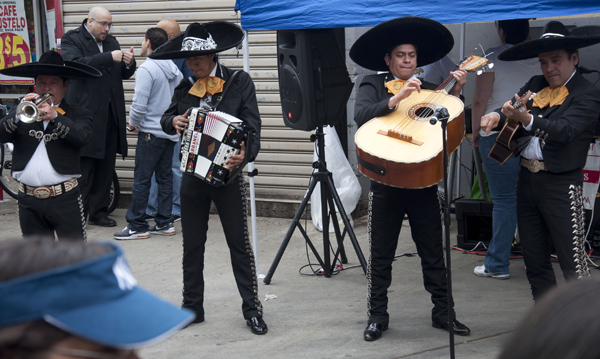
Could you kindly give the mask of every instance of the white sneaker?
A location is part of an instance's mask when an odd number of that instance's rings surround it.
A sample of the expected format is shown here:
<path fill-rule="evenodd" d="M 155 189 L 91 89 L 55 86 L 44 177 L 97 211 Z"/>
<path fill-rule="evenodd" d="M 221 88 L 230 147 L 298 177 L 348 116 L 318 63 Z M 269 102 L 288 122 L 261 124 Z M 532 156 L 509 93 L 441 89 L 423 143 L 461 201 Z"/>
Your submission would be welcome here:
<path fill-rule="evenodd" d="M 490 277 L 496 279 L 509 279 L 510 277 L 510 273 L 497 274 L 493 274 L 487 271 L 485 267 L 485 265 L 481 265 L 474 268 L 474 274 L 481 277 Z"/>
<path fill-rule="evenodd" d="M 149 228 L 149 232 L 153 234 L 158 234 L 170 236 L 175 234 L 175 229 L 172 223 L 169 223 L 159 228 L 156 224 L 152 226 Z"/>
<path fill-rule="evenodd" d="M 126 226 L 123 230 L 114 234 L 114 238 L 118 240 L 122 240 L 139 239 L 149 238 L 149 234 L 147 231 L 141 232 L 133 230 Z"/>

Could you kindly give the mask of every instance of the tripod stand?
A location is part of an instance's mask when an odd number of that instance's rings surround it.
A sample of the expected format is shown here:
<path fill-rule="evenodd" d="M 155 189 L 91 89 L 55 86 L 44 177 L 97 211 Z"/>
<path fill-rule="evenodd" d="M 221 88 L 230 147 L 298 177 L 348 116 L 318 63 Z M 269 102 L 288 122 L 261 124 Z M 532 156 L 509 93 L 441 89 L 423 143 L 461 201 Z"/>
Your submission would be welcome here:
<path fill-rule="evenodd" d="M 311 176 L 310 184 L 301 204 L 297 211 L 285 237 L 268 272 L 263 280 L 265 284 L 270 284 L 273 275 L 290 240 L 296 227 L 298 227 L 308 245 L 317 259 L 323 270 L 325 277 L 330 277 L 332 273 L 339 254 L 342 258 L 342 262 L 347 263 L 343 246 L 343 240 L 346 233 L 348 233 L 364 272 L 367 273 L 367 265 L 359 245 L 334 185 L 332 177 L 332 173 L 327 170 L 325 159 L 325 144 L 324 139 L 323 126 L 319 125 L 316 129 L 316 133 L 310 139 L 316 141 L 318 152 L 318 161 L 313 164 L 313 168 L 318 169 Z M 315 188 L 318 183 L 321 183 L 321 205 L 323 216 L 323 243 L 324 253 L 322 259 L 300 222 L 301 217 Z M 331 215 L 337 241 L 338 247 L 332 262 L 330 257 L 329 220 Z M 345 226 L 343 233 L 341 233 L 336 214 L 336 205 L 339 210 L 339 214 Z"/>

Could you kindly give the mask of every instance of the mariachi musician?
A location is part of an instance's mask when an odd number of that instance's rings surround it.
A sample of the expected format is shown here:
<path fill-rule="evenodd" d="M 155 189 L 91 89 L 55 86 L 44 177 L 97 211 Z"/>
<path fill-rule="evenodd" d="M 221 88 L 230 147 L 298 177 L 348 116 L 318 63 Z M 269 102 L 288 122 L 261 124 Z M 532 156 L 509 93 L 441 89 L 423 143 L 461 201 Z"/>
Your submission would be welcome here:
<path fill-rule="evenodd" d="M 77 179 L 81 176 L 80 161 L 80 149 L 90 141 L 92 133 L 92 114 L 89 110 L 69 105 L 64 98 L 68 85 L 68 79 L 97 77 L 101 75 L 99 71 L 89 66 L 64 60 L 58 52 L 48 51 L 41 56 L 39 62 L 25 64 L 0 70 L 3 75 L 22 77 L 35 77 L 36 93 L 28 93 L 22 100 L 20 106 L 15 106 L 0 122 L 0 142 L 12 142 L 14 146 L 12 176 L 20 182 L 18 201 L 20 226 L 24 236 L 42 235 L 54 238 L 56 232 L 58 239 L 85 239 L 85 220 L 80 192 Z M 28 105 L 23 101 L 28 101 L 31 110 L 31 104 L 45 94 L 49 94 L 52 101 L 48 100 L 35 106 L 38 110 L 38 118 L 17 115 L 18 108 Z"/>
<path fill-rule="evenodd" d="M 369 216 L 368 220 L 370 252 L 367 276 L 368 284 L 368 325 L 364 332 L 364 340 L 376 341 L 388 327 L 389 321 L 387 292 L 392 280 L 392 265 L 404 216 L 408 215 L 411 233 L 421 260 L 425 288 L 430 293 L 434 307 L 432 311 L 432 327 L 447 329 L 452 325 L 455 334 L 468 336 L 470 329 L 456 320 L 449 325 L 449 312 L 447 297 L 447 278 L 442 243 L 441 211 L 436 185 L 423 188 L 399 188 L 372 181 L 369 197 Z M 435 85 L 421 81 L 414 75 L 417 67 L 432 63 L 442 58 L 452 49 L 454 42 L 452 35 L 445 27 L 436 21 L 420 17 L 403 17 L 384 22 L 369 30 L 357 40 L 350 51 L 350 57 L 358 64 L 371 70 L 388 72 L 376 75 L 365 76 L 359 87 L 355 109 L 355 120 L 359 127 L 371 119 L 392 113 L 401 101 L 422 88 L 435 89 Z M 466 82 L 466 71 L 460 69 L 449 73 L 458 81 L 450 92 L 457 97 Z"/>
<path fill-rule="evenodd" d="M 599 43 L 600 36 L 572 36 L 562 23 L 553 21 L 546 23 L 540 38 L 518 44 L 500 54 L 497 58 L 504 61 L 515 61 L 538 57 L 543 75 L 532 77 L 519 91 L 515 98 L 520 100 L 529 90 L 536 94 L 532 101 L 527 102 L 526 108 L 517 109 L 509 100 L 499 109 L 482 117 L 481 128 L 486 132 L 502 128 L 507 118 L 519 121 L 528 136 L 522 138 L 521 165 L 517 186 L 517 221 L 526 270 L 533 297 L 536 301 L 557 284 L 551 262 L 552 246 L 556 252 L 565 279 L 570 280 L 590 276 L 584 245 L 585 239 L 585 217 L 582 197 L 583 171 L 589 146 L 593 140 L 594 130 L 600 110 L 600 90 L 583 77 L 578 67 L 580 54 L 577 49 Z"/>
<path fill-rule="evenodd" d="M 175 89 L 171 104 L 162 117 L 161 124 L 164 131 L 169 134 L 181 133 L 187 126 L 190 107 L 214 108 L 218 103 L 218 110 L 229 114 L 241 120 L 250 128 L 251 146 L 247 148 L 243 145 L 239 154 L 230 156 L 226 162 L 230 171 L 243 163 L 245 151 L 250 151 L 250 161 L 255 160 L 260 148 L 260 131 L 261 123 L 253 81 L 246 72 L 241 71 L 236 74 L 218 62 L 218 53 L 236 46 L 243 40 L 243 32 L 238 26 L 225 22 L 211 22 L 203 24 L 195 23 L 189 25 L 186 30 L 155 50 L 149 57 L 157 59 L 171 59 L 184 58 L 194 76 L 184 79 Z M 195 323 L 203 322 L 205 318 L 204 302 L 204 280 L 203 276 L 204 256 L 211 202 L 216 205 L 230 252 L 234 275 L 242 300 L 242 312 L 253 334 L 266 334 L 268 329 L 262 317 L 263 309 L 258 296 L 257 278 L 254 257 L 248 231 L 246 209 L 246 184 L 242 174 L 223 187 L 215 187 L 190 173 L 183 173 L 181 187 L 181 216 L 183 240 L 183 275 L 184 279 L 183 306 L 197 313 Z"/>

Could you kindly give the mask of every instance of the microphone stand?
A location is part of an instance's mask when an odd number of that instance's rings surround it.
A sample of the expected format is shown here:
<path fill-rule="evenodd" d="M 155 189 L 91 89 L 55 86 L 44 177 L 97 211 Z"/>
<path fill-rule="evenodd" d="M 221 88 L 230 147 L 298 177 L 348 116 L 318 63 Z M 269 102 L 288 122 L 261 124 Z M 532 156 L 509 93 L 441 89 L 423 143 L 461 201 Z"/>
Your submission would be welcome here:
<path fill-rule="evenodd" d="M 444 214 L 443 219 L 444 231 L 444 241 L 446 261 L 447 281 L 448 322 L 449 341 L 450 351 L 450 358 L 455 359 L 454 336 L 454 305 L 452 293 L 451 266 L 450 226 L 450 205 L 451 199 L 447 198 L 444 202 Z M 434 125 L 439 121 L 441 124 L 443 148 L 443 163 L 444 177 L 443 182 L 444 192 L 448 194 L 448 164 L 447 141 L 447 126 L 449 117 L 449 113 L 445 107 L 441 107 L 439 111 L 436 111 L 437 116 L 435 116 L 430 119 L 430 123 Z"/>

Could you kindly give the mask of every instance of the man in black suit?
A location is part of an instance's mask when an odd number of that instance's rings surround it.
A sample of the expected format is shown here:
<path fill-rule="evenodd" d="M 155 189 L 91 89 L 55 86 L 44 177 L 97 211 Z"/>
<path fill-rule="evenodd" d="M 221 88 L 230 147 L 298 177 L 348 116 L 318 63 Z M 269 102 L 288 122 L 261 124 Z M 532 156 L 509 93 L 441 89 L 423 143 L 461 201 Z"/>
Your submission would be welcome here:
<path fill-rule="evenodd" d="M 66 61 L 57 52 L 49 51 L 42 55 L 39 62 L 27 64 L 0 70 L 1 74 L 23 77 L 35 77 L 36 93 L 29 93 L 24 97 L 19 106 L 14 106 L 8 114 L 0 120 L 0 142 L 12 142 L 14 146 L 12 176 L 20 182 L 18 200 L 20 225 L 24 236 L 40 235 L 54 238 L 55 231 L 59 239 L 85 239 L 85 220 L 80 192 L 77 179 L 80 175 L 80 149 L 88 143 L 92 135 L 92 114 L 89 110 L 69 105 L 63 96 L 68 86 L 68 78 L 91 78 L 100 76 L 100 72 L 88 66 Z M 38 117 L 21 115 L 21 107 L 27 105 L 24 101 L 34 102 L 45 94 L 50 95 L 51 100 L 38 104 Z"/>
<path fill-rule="evenodd" d="M 420 256 L 425 289 L 430 293 L 434 305 L 431 318 L 433 327 L 449 330 L 451 324 L 455 335 L 470 335 L 470 329 L 455 319 L 450 325 L 449 313 L 455 309 L 449 307 L 447 296 L 447 277 L 442 244 L 441 210 L 436 185 L 423 188 L 397 188 L 372 180 L 369 198 L 369 260 L 367 277 L 368 285 L 368 325 L 363 334 L 366 341 L 376 341 L 388 327 L 389 320 L 387 291 L 392 281 L 392 266 L 404 217 L 408 215 L 413 240 Z M 360 37 L 351 48 L 350 57 L 358 64 L 368 69 L 387 72 L 376 75 L 365 76 L 359 87 L 355 109 L 355 121 L 360 127 L 373 118 L 387 115 L 395 111 L 399 103 L 421 89 L 436 89 L 435 85 L 420 81 L 415 75 L 416 67 L 432 63 L 444 57 L 453 47 L 454 40 L 450 32 L 442 25 L 434 20 L 418 17 L 404 17 L 387 21 L 371 29 Z M 448 74 L 454 76 L 458 83 L 449 92 L 458 97 L 466 81 L 467 72 L 462 69 Z"/>
<path fill-rule="evenodd" d="M 534 76 L 519 91 L 515 98 L 519 99 L 529 90 L 538 94 L 524 107 L 517 110 L 509 100 L 499 109 L 482 117 L 480 126 L 487 132 L 502 127 L 507 118 L 519 121 L 528 135 L 522 142 L 522 165 L 517 186 L 517 210 L 518 226 L 527 274 L 535 301 L 557 284 L 550 259 L 553 247 L 556 252 L 564 277 L 568 280 L 589 277 L 589 272 L 584 245 L 586 232 L 582 197 L 583 171 L 589 146 L 593 139 L 594 130 L 600 110 L 600 89 L 583 78 L 578 68 L 579 56 L 577 49 L 600 42 L 600 36 L 590 37 L 572 36 L 562 23 L 553 20 L 544 27 L 541 38 L 516 45 L 500 54 L 497 58 L 504 61 L 515 61 L 535 57 L 539 58 L 543 76 Z"/>
<path fill-rule="evenodd" d="M 127 144 L 125 131 L 126 119 L 124 94 L 122 81 L 131 77 L 137 69 L 132 46 L 128 52 L 122 51 L 116 38 L 108 34 L 112 26 L 112 15 L 107 9 L 98 6 L 91 9 L 87 18 L 79 28 L 70 31 L 62 37 L 62 53 L 65 59 L 92 66 L 100 70 L 102 74 L 101 78 L 73 81 L 66 96 L 70 103 L 89 109 L 93 114 L 93 135 L 89 144 L 82 149 L 82 175 L 80 181 L 86 214 L 90 216 L 88 223 L 108 227 L 116 226 L 116 222 L 107 216 L 108 196 L 115 167 L 115 153 L 121 153 L 124 158 L 127 154 Z"/>

